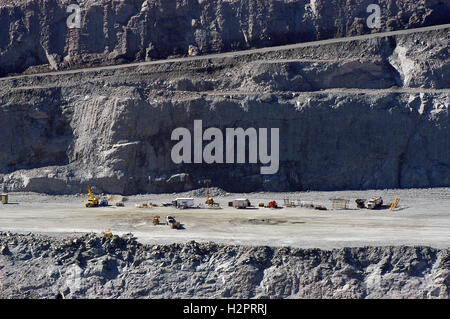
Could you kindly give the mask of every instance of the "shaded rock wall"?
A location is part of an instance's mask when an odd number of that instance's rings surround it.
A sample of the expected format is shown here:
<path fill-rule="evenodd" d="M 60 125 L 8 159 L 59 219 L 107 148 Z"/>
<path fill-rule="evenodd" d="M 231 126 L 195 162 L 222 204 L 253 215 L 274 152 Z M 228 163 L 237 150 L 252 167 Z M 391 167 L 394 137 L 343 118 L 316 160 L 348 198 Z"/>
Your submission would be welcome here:
<path fill-rule="evenodd" d="M 138 193 L 183 191 L 203 186 L 202 179 L 211 178 L 215 186 L 234 192 L 296 190 L 309 190 L 432 187 L 450 186 L 449 126 L 448 29 L 411 35 L 335 44 L 236 57 L 171 63 L 87 73 L 30 77 L 2 81 L 0 87 L 0 180 L 9 190 L 57 193 L 75 193 L 85 191 L 87 185 L 92 185 L 97 192 L 133 194 Z M 184 127 L 193 131 L 194 120 L 203 120 L 203 128 L 216 127 L 225 132 L 226 128 L 280 128 L 280 169 L 275 175 L 260 175 L 260 164 L 174 164 L 171 158 L 171 133 L 175 128 Z"/>
<path fill-rule="evenodd" d="M 65 0 L 36 0 L 32 1 L 14 0 L 0 3 L 0 63 L 0 76 L 10 73 L 20 73 L 34 66 L 27 72 L 35 72 L 50 69 L 80 68 L 92 65 L 113 64 L 186 55 L 190 44 L 197 46 L 201 53 L 219 52 L 300 42 L 371 33 L 365 21 L 370 14 L 366 10 L 372 0 L 340 1 L 317 0 L 311 1 L 240 0 L 236 1 L 163 0 L 139 0 L 125 1 L 91 0 L 81 2 L 81 29 L 68 29 L 66 21 L 70 14 L 66 12 L 68 5 L 77 2 Z M 381 8 L 381 27 L 375 32 L 449 23 L 450 7 L 447 1 L 433 0 L 410 1 L 394 0 L 377 1 Z"/>

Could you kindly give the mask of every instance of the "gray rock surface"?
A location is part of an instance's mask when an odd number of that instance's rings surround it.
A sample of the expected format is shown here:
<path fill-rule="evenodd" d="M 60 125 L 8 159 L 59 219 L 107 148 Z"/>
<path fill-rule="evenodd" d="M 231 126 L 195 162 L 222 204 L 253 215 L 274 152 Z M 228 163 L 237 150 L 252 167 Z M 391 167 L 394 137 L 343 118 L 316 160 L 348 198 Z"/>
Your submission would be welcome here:
<path fill-rule="evenodd" d="M 162 1 L 148 0 L 113 1 L 103 0 L 70 1 L 66 0 L 42 0 L 36 1 L 14 0 L 0 3 L 0 64 L 0 76 L 10 73 L 85 67 L 89 65 L 114 64 L 187 55 L 189 45 L 195 45 L 202 54 L 309 41 L 392 30 L 396 30 L 449 23 L 450 7 L 448 1 L 432 0 L 411 1 L 393 0 L 378 0 L 381 10 L 381 27 L 373 30 L 368 27 L 366 21 L 370 14 L 366 11 L 372 0 L 340 1 L 316 0 L 284 1 L 274 0 L 261 1 L 251 0 L 226 1 L 216 0 L 166 0 Z M 69 15 L 66 8 L 73 3 L 81 3 L 81 29 L 69 29 L 66 22 Z"/>
<path fill-rule="evenodd" d="M 31 191 L 57 194 L 85 192 L 87 184 L 93 186 L 96 192 L 118 193 L 123 194 L 180 192 L 202 187 L 204 178 L 212 179 L 213 185 L 229 192 L 325 190 L 430 187 L 445 187 L 450 185 L 449 122 L 449 29 L 434 31 L 239 56 L 168 63 L 80 73 L 15 78 L 0 81 L 0 181 L 11 191 Z M 216 127 L 225 132 L 225 128 L 280 128 L 280 169 L 276 175 L 260 175 L 260 164 L 174 164 L 171 159 L 171 132 L 179 126 L 192 130 L 195 119 L 203 119 L 203 128 Z"/>
<path fill-rule="evenodd" d="M 17 235 L 9 233 L 0 233 L 0 298 L 7 298 L 72 298 L 320 298 L 449 298 L 450 272 L 450 254 L 448 249 L 441 250 L 428 247 L 368 247 L 336 249 L 332 250 L 309 249 L 235 246 L 190 242 L 183 244 L 145 246 L 129 238 L 115 236 L 107 238 L 92 234 L 71 236 L 59 239 L 38 235 Z"/>

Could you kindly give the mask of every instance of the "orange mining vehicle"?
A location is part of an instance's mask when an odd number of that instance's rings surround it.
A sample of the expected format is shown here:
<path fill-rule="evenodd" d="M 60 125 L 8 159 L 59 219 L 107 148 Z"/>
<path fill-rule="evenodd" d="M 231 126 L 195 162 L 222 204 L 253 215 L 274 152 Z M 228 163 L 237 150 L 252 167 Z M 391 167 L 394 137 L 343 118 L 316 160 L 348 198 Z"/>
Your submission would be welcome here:
<path fill-rule="evenodd" d="M 268 204 L 268 208 L 276 208 L 278 207 L 276 201 L 270 201 Z"/>

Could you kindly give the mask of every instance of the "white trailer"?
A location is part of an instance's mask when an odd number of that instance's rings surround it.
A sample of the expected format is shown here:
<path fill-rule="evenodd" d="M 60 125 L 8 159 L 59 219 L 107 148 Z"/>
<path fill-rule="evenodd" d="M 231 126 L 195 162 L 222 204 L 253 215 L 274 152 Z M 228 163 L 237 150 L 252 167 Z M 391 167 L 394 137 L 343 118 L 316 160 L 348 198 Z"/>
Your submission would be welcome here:
<path fill-rule="evenodd" d="M 194 199 L 192 198 L 176 198 L 175 201 L 175 206 L 178 208 L 190 208 L 194 206 Z"/>
<path fill-rule="evenodd" d="M 246 208 L 251 206 L 250 201 L 247 199 L 237 199 L 233 200 L 233 207 L 238 208 Z"/>

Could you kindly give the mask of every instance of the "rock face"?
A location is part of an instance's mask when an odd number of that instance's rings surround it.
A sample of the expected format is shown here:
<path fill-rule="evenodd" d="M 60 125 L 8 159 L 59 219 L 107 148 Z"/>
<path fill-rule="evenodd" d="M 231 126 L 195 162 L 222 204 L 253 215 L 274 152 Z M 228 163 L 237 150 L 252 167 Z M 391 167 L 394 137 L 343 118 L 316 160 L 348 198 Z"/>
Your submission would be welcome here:
<path fill-rule="evenodd" d="M 210 59 L 192 60 L 89 72 L 22 77 L 0 81 L 0 181 L 11 191 L 31 191 L 57 194 L 85 192 L 87 184 L 93 186 L 95 191 L 126 194 L 184 191 L 204 186 L 203 179 L 212 179 L 213 185 L 232 192 L 268 191 L 432 187 L 450 186 L 449 125 L 449 32 L 444 30 L 284 50 Z M 280 128 L 279 171 L 272 175 L 260 175 L 261 163 L 238 164 L 175 164 L 171 158 L 171 151 L 176 142 L 171 140 L 172 130 L 182 127 L 193 131 L 194 120 L 202 120 L 203 128 L 215 127 L 225 132 L 227 128 Z"/>
<path fill-rule="evenodd" d="M 28 72 L 50 69 L 80 68 L 89 65 L 112 64 L 187 55 L 190 44 L 197 47 L 201 53 L 221 52 L 256 47 L 260 47 L 371 33 L 366 21 L 371 13 L 366 10 L 373 0 L 340 1 L 317 0 L 281 1 L 277 0 L 257 1 L 240 0 L 232 1 L 212 0 L 208 1 L 196 0 L 134 0 L 126 1 L 92 0 L 80 1 L 80 28 L 68 28 L 67 20 L 72 23 L 71 15 L 74 11 L 68 9 L 69 5 L 78 2 L 66 0 L 38 0 L 34 1 L 14 0 L 0 3 L 0 25 L 5 26 L 0 29 L 0 76 L 10 73 L 20 73 L 31 67 Z M 447 1 L 435 0 L 405 1 L 401 0 L 380 0 L 381 17 L 380 26 L 375 32 L 449 23 L 450 7 Z"/>
<path fill-rule="evenodd" d="M 0 298 L 7 298 L 187 298 L 439 298 L 448 299 L 450 283 L 450 253 L 448 249 L 440 250 L 428 247 L 369 247 L 336 249 L 332 250 L 234 246 L 191 242 L 184 244 L 145 246 L 131 239 L 115 236 L 108 238 L 99 237 L 93 234 L 59 240 L 37 235 L 16 235 L 5 233 L 0 235 Z"/>

